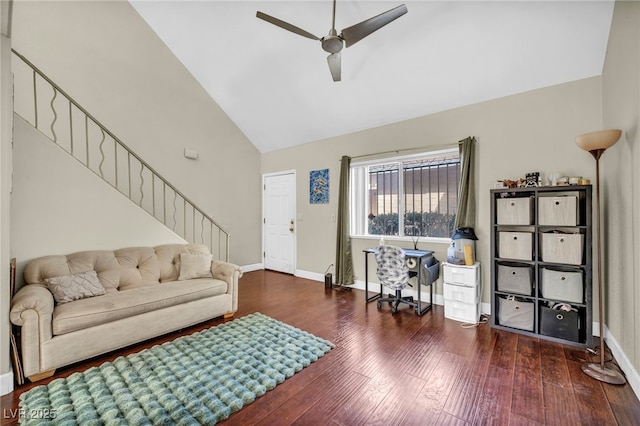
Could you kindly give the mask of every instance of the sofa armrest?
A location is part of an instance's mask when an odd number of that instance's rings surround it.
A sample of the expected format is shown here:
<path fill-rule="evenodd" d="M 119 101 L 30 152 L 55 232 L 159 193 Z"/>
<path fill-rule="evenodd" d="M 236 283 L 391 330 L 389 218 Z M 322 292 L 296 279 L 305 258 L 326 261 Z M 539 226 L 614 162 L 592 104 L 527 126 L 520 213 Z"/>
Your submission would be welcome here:
<path fill-rule="evenodd" d="M 41 343 L 52 339 L 52 315 L 54 307 L 54 298 L 50 291 L 43 284 L 30 284 L 22 287 L 13 297 L 10 315 L 10 319 L 12 323 L 21 327 L 22 362 L 25 375 L 30 376 L 41 372 L 40 367 L 40 349 Z"/>
<path fill-rule="evenodd" d="M 228 286 L 227 293 L 232 295 L 232 305 L 233 307 L 232 312 L 236 312 L 238 308 L 238 280 L 243 274 L 239 266 L 231 263 L 216 260 L 212 260 L 211 271 L 214 278 L 227 282 Z"/>
<path fill-rule="evenodd" d="M 38 284 L 24 285 L 13 297 L 10 315 L 10 319 L 13 324 L 20 326 L 24 326 L 29 317 L 24 314 L 28 311 L 33 310 L 38 317 L 49 318 L 51 321 L 54 305 L 54 299 L 52 294 L 44 285 Z"/>

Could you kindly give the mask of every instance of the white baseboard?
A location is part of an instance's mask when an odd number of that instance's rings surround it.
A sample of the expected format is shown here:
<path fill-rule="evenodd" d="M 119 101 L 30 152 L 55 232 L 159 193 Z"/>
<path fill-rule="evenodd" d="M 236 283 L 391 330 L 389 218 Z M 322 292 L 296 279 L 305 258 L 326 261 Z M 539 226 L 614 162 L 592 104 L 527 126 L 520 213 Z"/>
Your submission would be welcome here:
<path fill-rule="evenodd" d="M 0 375 L 0 395 L 5 395 L 13 391 L 14 380 L 13 373 L 12 371 L 8 371 L 10 372 Z"/>
<path fill-rule="evenodd" d="M 637 397 L 640 398 L 640 375 L 626 355 L 622 350 L 618 343 L 605 325 L 604 330 L 605 340 L 613 355 L 617 362 L 617 363 L 624 373 L 629 384 Z M 599 328 L 594 327 L 597 332 Z"/>
<path fill-rule="evenodd" d="M 324 274 L 306 271 L 298 269 L 296 269 L 294 275 L 301 278 L 322 282 L 324 283 Z"/>
<path fill-rule="evenodd" d="M 262 263 L 256 263 L 258 264 L 254 264 L 241 266 L 241 269 L 243 273 L 248 272 L 265 269 L 264 268 L 264 264 Z"/>
<path fill-rule="evenodd" d="M 491 314 L 491 303 L 481 302 L 481 314 L 487 315 L 490 316 Z"/>

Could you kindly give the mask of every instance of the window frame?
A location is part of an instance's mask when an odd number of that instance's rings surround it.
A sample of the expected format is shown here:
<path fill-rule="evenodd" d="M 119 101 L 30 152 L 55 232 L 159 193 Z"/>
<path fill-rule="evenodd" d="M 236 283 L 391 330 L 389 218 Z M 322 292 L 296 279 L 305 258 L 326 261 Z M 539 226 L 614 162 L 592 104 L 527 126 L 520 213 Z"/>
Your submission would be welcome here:
<path fill-rule="evenodd" d="M 405 197 L 404 178 L 405 170 L 402 163 L 423 159 L 454 154 L 459 156 L 458 144 L 409 155 L 398 155 L 390 157 L 381 157 L 364 161 L 352 162 L 350 168 L 350 237 L 364 239 L 379 239 L 383 236 L 385 240 L 402 241 L 409 241 L 416 240 L 415 236 L 405 235 L 405 221 L 399 218 L 405 218 L 405 203 L 400 201 Z M 391 163 L 399 164 L 398 173 L 398 235 L 368 234 L 367 207 L 369 205 L 369 166 L 379 166 Z M 424 242 L 450 242 L 450 237 L 419 236 L 419 239 Z"/>

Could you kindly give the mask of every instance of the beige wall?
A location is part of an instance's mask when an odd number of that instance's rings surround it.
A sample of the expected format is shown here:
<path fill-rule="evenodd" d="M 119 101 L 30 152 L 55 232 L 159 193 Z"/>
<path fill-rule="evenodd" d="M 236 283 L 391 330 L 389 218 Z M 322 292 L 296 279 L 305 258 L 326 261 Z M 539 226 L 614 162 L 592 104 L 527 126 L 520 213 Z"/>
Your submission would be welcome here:
<path fill-rule="evenodd" d="M 83 249 L 110 250 L 132 246 L 151 246 L 173 243 L 184 243 L 182 239 L 120 193 L 104 183 L 102 179 L 53 143 L 16 114 L 14 121 L 14 143 L 13 158 L 14 172 L 11 202 L 11 253 L 17 260 L 17 288 L 23 285 L 22 271 L 31 258 L 48 255 L 72 253 Z"/>
<path fill-rule="evenodd" d="M 337 193 L 340 159 L 343 154 L 356 156 L 392 150 L 453 144 L 469 135 L 477 137 L 477 221 L 476 232 L 479 239 L 477 247 L 478 258 L 483 263 L 483 301 L 489 302 L 490 263 L 489 244 L 489 191 L 499 179 L 524 177 L 527 172 L 539 171 L 546 175 L 553 171 L 572 176 L 576 175 L 594 179 L 593 158 L 577 148 L 574 142 L 576 135 L 601 127 L 602 113 L 601 78 L 595 77 L 481 103 L 326 140 L 262 155 L 262 173 L 291 169 L 297 170 L 297 188 L 298 238 L 297 267 L 302 270 L 321 273 L 334 261 L 336 228 L 331 219 L 337 212 Z M 330 168 L 330 203 L 326 205 L 310 205 L 308 195 L 310 170 Z M 361 250 L 376 244 L 377 240 L 355 239 L 353 243 L 354 263 L 356 280 L 364 280 L 364 258 Z M 447 244 L 420 242 L 419 248 L 436 250 L 437 258 L 445 259 Z M 412 243 L 409 239 L 402 244 L 408 247 Z"/>
<path fill-rule="evenodd" d="M 605 65 L 603 73 L 603 127 L 623 129 L 623 134 L 619 142 L 606 152 L 601 159 L 603 203 L 604 282 L 606 299 L 605 322 L 612 336 L 636 370 L 640 370 L 640 312 L 637 308 L 640 304 L 640 262 L 640 190 L 640 25 L 640 2 L 617 1 L 615 6 Z M 640 383 L 635 383 L 637 390 Z"/>
<path fill-rule="evenodd" d="M 9 282 L 9 262 L 11 257 L 10 246 L 10 199 L 12 168 L 12 154 L 11 150 L 12 136 L 12 87 L 10 51 L 11 47 L 10 20 L 9 2 L 3 1 L 0 7 L 0 349 L 0 395 L 7 393 L 13 388 L 13 377 L 10 371 L 10 362 L 9 341 L 10 325 L 8 316 L 10 287 Z"/>
<path fill-rule="evenodd" d="M 13 33 L 13 47 L 31 61 L 162 175 L 231 233 L 231 261 L 243 265 L 261 262 L 260 209 L 260 154 L 130 5 L 127 1 L 60 2 L 56 1 L 19 1 L 14 6 Z M 195 161 L 183 158 L 184 147 L 199 151 L 199 159 Z M 43 219 L 52 227 L 65 222 L 64 218 L 45 215 Z M 41 243 L 33 234 L 24 244 L 35 246 Z M 90 243 L 77 240 L 77 250 L 88 248 Z M 68 234 L 73 241 L 74 229 L 68 229 Z"/>

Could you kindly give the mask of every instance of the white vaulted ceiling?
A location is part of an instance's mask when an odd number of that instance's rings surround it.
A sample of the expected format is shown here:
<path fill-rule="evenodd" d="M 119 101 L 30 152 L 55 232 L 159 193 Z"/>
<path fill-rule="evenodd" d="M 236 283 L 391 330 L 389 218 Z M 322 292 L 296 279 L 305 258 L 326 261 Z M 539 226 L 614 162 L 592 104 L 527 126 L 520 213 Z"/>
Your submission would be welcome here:
<path fill-rule="evenodd" d="M 461 106 L 548 86 L 602 74 L 613 9 L 613 1 L 362 1 L 337 0 L 336 27 L 338 31 L 403 3 L 407 5 L 408 13 L 342 52 L 342 82 L 333 82 L 320 43 L 292 33 L 256 18 L 257 10 L 288 22 L 320 37 L 325 36 L 331 27 L 332 2 L 328 0 L 272 1 L 197 1 L 131 0 L 132 5 L 256 147 L 262 153 L 383 125 Z"/>

